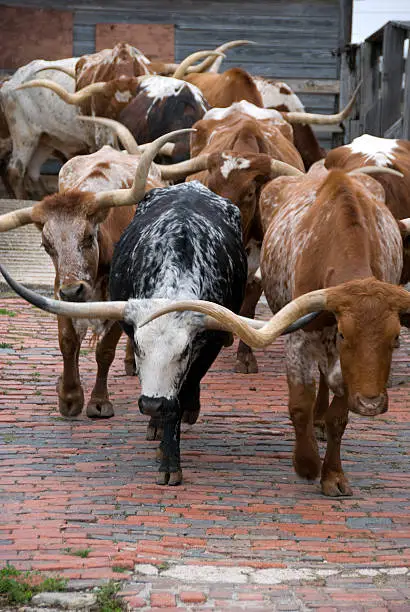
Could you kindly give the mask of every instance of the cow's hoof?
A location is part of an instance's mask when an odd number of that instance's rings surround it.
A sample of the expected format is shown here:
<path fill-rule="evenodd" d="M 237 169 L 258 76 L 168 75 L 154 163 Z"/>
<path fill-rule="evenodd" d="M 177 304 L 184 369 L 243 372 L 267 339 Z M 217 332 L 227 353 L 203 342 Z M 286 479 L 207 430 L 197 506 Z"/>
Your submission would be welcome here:
<path fill-rule="evenodd" d="M 185 410 L 182 415 L 182 423 L 187 423 L 187 424 L 191 425 L 195 424 L 197 420 L 200 413 L 200 408 L 199 408 L 195 410 Z"/>
<path fill-rule="evenodd" d="M 321 489 L 323 494 L 327 496 L 333 497 L 346 496 L 352 496 L 353 492 L 346 477 L 343 473 L 336 473 L 334 472 L 321 479 Z"/>
<path fill-rule="evenodd" d="M 304 455 L 295 453 L 293 460 L 293 463 L 296 473 L 301 477 L 308 480 L 315 480 L 319 476 L 321 465 L 321 461 L 318 453 L 313 453 L 309 455 L 305 453 Z"/>
<path fill-rule="evenodd" d="M 128 376 L 135 376 L 136 374 L 135 362 L 133 361 L 126 361 L 125 359 L 124 364 L 125 374 Z"/>
<path fill-rule="evenodd" d="M 235 372 L 238 373 L 248 374 L 253 373 L 258 373 L 258 367 L 256 359 L 252 353 L 248 355 L 238 356 L 235 365 Z"/>
<path fill-rule="evenodd" d="M 81 414 L 84 404 L 84 395 L 82 387 L 80 387 L 74 391 L 64 393 L 62 390 L 62 381 L 61 376 L 57 382 L 56 389 L 58 394 L 59 402 L 59 408 L 60 414 L 66 418 L 74 418 Z"/>
<path fill-rule="evenodd" d="M 87 406 L 86 413 L 89 418 L 94 419 L 105 419 L 110 418 L 114 416 L 114 411 L 112 403 L 107 399 L 99 400 L 95 398 L 91 398 Z"/>
<path fill-rule="evenodd" d="M 327 440 L 326 427 L 325 422 L 319 421 L 318 421 L 314 423 L 314 429 L 317 440 L 325 441 Z"/>
<path fill-rule="evenodd" d="M 159 485 L 163 485 L 176 486 L 182 484 L 182 470 L 175 472 L 159 472 L 156 482 Z"/>
<path fill-rule="evenodd" d="M 156 420 L 152 418 L 151 418 L 147 427 L 146 438 L 146 440 L 151 441 L 157 440 L 158 441 L 162 441 L 163 437 L 163 426 Z"/>

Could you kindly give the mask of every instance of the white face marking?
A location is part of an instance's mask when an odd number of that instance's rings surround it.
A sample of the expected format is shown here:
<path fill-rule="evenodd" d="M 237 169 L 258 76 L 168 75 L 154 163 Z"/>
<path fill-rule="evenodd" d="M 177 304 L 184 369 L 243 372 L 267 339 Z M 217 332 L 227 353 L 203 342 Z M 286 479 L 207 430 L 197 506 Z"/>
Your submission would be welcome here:
<path fill-rule="evenodd" d="M 378 138 L 367 134 L 365 134 L 353 140 L 351 144 L 347 146 L 351 149 L 352 153 L 358 153 L 362 154 L 376 166 L 389 166 L 392 161 L 394 161 L 394 152 L 398 145 L 397 140 L 393 139 Z"/>
<path fill-rule="evenodd" d="M 224 119 L 233 113 L 238 112 L 248 115 L 254 118 L 262 120 L 265 119 L 275 120 L 280 123 L 284 123 L 284 120 L 280 112 L 273 109 L 267 109 L 258 107 L 247 101 L 243 100 L 233 104 L 229 107 L 225 108 L 215 108 L 211 109 L 204 115 L 203 119 L 221 120 Z"/>
<path fill-rule="evenodd" d="M 132 97 L 132 95 L 130 91 L 126 91 L 120 92 L 121 91 L 116 91 L 115 96 L 114 96 L 117 101 L 121 103 L 125 103 L 129 101 Z"/>
<path fill-rule="evenodd" d="M 223 177 L 227 179 L 231 171 L 237 169 L 244 169 L 250 167 L 250 161 L 246 159 L 239 157 L 234 157 L 226 153 L 222 153 L 222 158 L 225 160 L 220 170 Z"/>
<path fill-rule="evenodd" d="M 270 108 L 285 105 L 290 112 L 304 112 L 304 106 L 298 96 L 292 92 L 292 91 L 285 83 L 273 81 L 259 77 L 252 77 L 258 90 L 262 97 L 263 104 L 265 108 Z M 284 89 L 288 93 L 282 93 Z"/>
<path fill-rule="evenodd" d="M 136 366 L 141 386 L 141 394 L 150 397 L 164 397 L 168 399 L 175 399 L 184 380 L 183 374 L 188 372 L 188 363 L 191 357 L 193 348 L 193 337 L 200 324 L 198 316 L 192 313 L 170 313 L 155 320 L 140 329 L 138 325 L 141 321 L 175 298 L 169 299 L 129 300 L 126 309 L 126 320 L 132 324 L 134 329 L 135 355 Z M 189 290 L 183 298 L 180 294 L 179 299 L 192 299 L 192 293 Z"/>

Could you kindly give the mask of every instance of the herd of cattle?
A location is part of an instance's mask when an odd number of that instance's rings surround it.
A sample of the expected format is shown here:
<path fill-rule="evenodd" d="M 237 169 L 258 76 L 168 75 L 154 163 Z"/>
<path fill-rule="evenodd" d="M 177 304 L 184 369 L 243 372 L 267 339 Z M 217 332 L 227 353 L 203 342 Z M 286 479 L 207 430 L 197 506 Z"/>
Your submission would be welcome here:
<path fill-rule="evenodd" d="M 388 406 L 386 389 L 393 352 L 410 309 L 410 296 L 401 285 L 410 281 L 410 253 L 407 249 L 410 220 L 410 142 L 363 136 L 326 154 L 318 143 L 310 124 L 338 123 L 349 114 L 355 99 L 339 114 L 327 116 L 305 113 L 300 101 L 287 85 L 253 76 L 238 68 L 218 72 L 227 49 L 251 42 L 240 40 L 191 55 L 179 65 L 150 60 L 125 42 L 93 55 L 51 62 L 37 60 L 21 68 L 0 88 L 0 159 L 3 179 L 13 197 L 24 198 L 43 191 L 39 168 L 51 155 L 64 160 L 57 193 L 44 196 L 37 204 L 0 216 L 2 233 L 33 222 L 42 234 L 42 245 L 55 264 L 55 300 L 43 297 L 20 285 L 0 266 L 8 283 L 26 300 L 57 315 L 63 370 L 57 385 L 60 413 L 69 418 L 81 414 L 85 399 L 79 373 L 79 349 L 89 326 L 99 338 L 96 347 L 97 376 L 86 411 L 90 418 L 107 418 L 114 415 L 106 380 L 123 329 L 128 337 L 125 364 L 127 374 L 138 373 L 141 382 L 140 411 L 150 417 L 146 438 L 160 440 L 158 483 L 174 485 L 181 483 L 180 422 L 196 423 L 200 409 L 200 382 L 223 346 L 231 345 L 234 333 L 240 338 L 235 369 L 243 374 L 258 371 L 253 349 L 267 346 L 284 333 L 290 414 L 295 431 L 294 468 L 300 476 L 313 480 L 321 473 L 322 493 L 333 496 L 353 494 L 342 467 L 339 450 L 350 410 L 365 417 L 384 413 Z M 263 290 L 274 315 L 269 322 L 254 321 L 255 308 Z M 316 437 L 326 432 L 327 446 L 322 467 Z"/>

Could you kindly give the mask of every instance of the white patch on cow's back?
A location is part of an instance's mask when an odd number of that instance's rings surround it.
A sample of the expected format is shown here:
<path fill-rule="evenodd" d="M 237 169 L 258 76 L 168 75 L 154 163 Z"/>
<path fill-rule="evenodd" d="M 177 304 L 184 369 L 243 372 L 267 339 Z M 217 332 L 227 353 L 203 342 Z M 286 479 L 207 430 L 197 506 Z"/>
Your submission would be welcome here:
<path fill-rule="evenodd" d="M 222 153 L 222 157 L 224 160 L 224 162 L 220 169 L 222 176 L 227 179 L 231 171 L 238 169 L 245 169 L 250 167 L 250 161 L 241 157 L 235 157 L 230 155 L 226 153 Z"/>
<path fill-rule="evenodd" d="M 153 75 L 152 77 L 148 77 L 143 80 L 141 84 L 142 90 L 151 98 L 153 98 L 153 104 L 159 100 L 170 96 L 177 95 L 181 92 L 184 87 L 188 87 L 192 93 L 196 101 L 201 104 L 204 110 L 206 108 L 203 95 L 200 89 L 194 85 L 178 79 L 157 75 Z"/>
<path fill-rule="evenodd" d="M 275 121 L 279 123 L 284 123 L 284 120 L 280 112 L 272 109 L 261 108 L 243 99 L 242 101 L 233 103 L 232 105 L 226 108 L 215 108 L 211 109 L 204 115 L 203 119 L 222 120 L 236 112 L 242 113 L 250 116 L 256 119 L 262 120 L 267 119 Z"/>
<path fill-rule="evenodd" d="M 273 81 L 259 77 L 252 77 L 258 90 L 262 97 L 262 101 L 265 108 L 270 108 L 285 105 L 288 110 L 292 112 L 305 112 L 304 106 L 296 94 L 295 95 L 289 86 L 282 82 Z M 286 89 L 286 93 L 280 91 Z"/>
<path fill-rule="evenodd" d="M 362 154 L 373 163 L 377 166 L 389 166 L 394 160 L 394 152 L 398 146 L 398 141 L 395 139 L 391 139 L 381 138 L 366 134 L 365 134 L 353 140 L 351 144 L 347 145 L 353 153 L 358 153 Z"/>
<path fill-rule="evenodd" d="M 59 192 L 69 189 L 78 189 L 82 191 L 90 191 L 96 193 L 100 191 L 130 187 L 135 175 L 135 170 L 141 155 L 131 155 L 126 152 L 114 149 L 107 145 L 93 154 L 77 156 L 66 162 L 59 172 Z M 162 183 L 160 169 L 152 162 L 148 176 L 148 181 L 158 185 Z"/>

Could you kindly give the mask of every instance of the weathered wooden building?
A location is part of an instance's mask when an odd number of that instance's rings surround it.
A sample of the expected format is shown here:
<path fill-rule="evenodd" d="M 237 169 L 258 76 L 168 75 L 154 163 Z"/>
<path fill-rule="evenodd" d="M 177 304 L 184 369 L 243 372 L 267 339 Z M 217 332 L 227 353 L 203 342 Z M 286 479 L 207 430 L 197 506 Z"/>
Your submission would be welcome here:
<path fill-rule="evenodd" d="M 239 65 L 252 73 L 285 80 L 293 86 L 309 110 L 320 112 L 335 112 L 339 103 L 340 51 L 350 40 L 352 8 L 352 0 L 230 0 L 86 0 L 74 0 L 68 3 L 63 0 L 14 0 L 0 5 L 0 70 L 9 72 L 35 58 L 53 59 L 80 55 L 111 46 L 123 39 L 144 51 L 148 56 L 178 61 L 195 50 L 214 47 L 230 39 L 248 38 L 258 44 L 230 50 L 223 67 Z M 323 134 L 324 144 L 330 145 L 330 136 Z"/>

